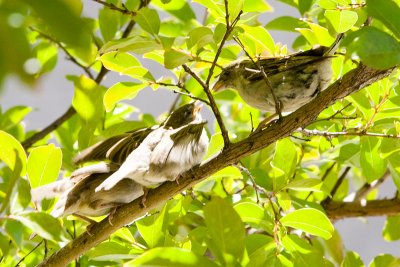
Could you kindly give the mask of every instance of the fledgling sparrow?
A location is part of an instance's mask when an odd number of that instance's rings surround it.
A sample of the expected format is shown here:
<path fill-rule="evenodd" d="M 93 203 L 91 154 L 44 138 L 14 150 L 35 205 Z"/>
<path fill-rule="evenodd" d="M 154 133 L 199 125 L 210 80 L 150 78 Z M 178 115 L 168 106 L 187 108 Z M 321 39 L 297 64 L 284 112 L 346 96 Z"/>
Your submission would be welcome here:
<path fill-rule="evenodd" d="M 130 202 L 138 198 L 144 194 L 143 187 L 130 179 L 123 179 L 110 190 L 106 191 L 95 192 L 95 188 L 100 184 L 118 169 L 119 165 L 111 163 L 103 163 L 98 164 L 81 168 L 72 173 L 70 179 L 63 179 L 31 190 L 32 199 L 35 204 L 39 206 L 43 199 L 47 199 L 56 197 L 60 197 L 52 210 L 51 215 L 55 217 L 59 217 L 72 214 L 90 221 L 86 216 L 100 216 L 108 214 L 113 209 L 119 206 Z"/>
<path fill-rule="evenodd" d="M 176 180 L 182 173 L 199 164 L 206 152 L 208 145 L 208 138 L 204 126 L 206 122 L 202 120 L 200 112 L 202 105 L 198 100 L 194 102 L 183 106 L 174 111 L 159 127 L 138 130 L 115 138 L 111 138 L 89 148 L 76 158 L 76 162 L 83 162 L 93 160 L 101 160 L 108 159 L 112 162 L 121 164 L 119 168 L 96 188 L 96 192 L 100 192 L 113 189 L 122 180 L 126 178 L 130 179 L 146 187 L 150 187 L 155 186 L 163 182 Z"/>
<path fill-rule="evenodd" d="M 260 58 L 255 64 L 249 59 L 241 60 L 233 63 L 224 68 L 213 88 L 214 92 L 229 88 L 237 90 L 239 94 L 246 103 L 258 109 L 269 112 L 275 112 L 276 110 L 274 99 L 260 70 L 257 65 L 262 67 L 265 73 L 278 102 L 279 110 L 286 113 L 294 111 L 310 101 L 330 84 L 332 76 L 331 60 L 343 36 L 341 33 L 330 47 L 320 47 L 282 57 Z"/>

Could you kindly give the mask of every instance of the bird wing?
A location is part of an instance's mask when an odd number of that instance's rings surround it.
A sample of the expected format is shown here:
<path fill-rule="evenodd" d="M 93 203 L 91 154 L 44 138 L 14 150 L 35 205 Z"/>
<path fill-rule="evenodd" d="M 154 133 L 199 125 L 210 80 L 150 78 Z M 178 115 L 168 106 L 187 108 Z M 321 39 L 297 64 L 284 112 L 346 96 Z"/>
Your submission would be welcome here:
<path fill-rule="evenodd" d="M 113 187 L 120 181 L 125 178 L 131 179 L 142 185 L 146 186 L 147 185 L 143 180 L 143 176 L 148 170 L 150 166 L 152 152 L 162 140 L 164 135 L 168 131 L 163 128 L 159 128 L 152 131 L 141 143 L 138 147 L 131 152 L 122 164 L 119 169 L 98 186 L 95 191 L 98 192 L 102 190 L 109 190 Z"/>
<path fill-rule="evenodd" d="M 288 71 L 299 70 L 303 69 L 311 64 L 319 62 L 331 57 L 332 56 L 323 56 L 323 51 L 319 47 L 318 50 L 315 49 L 302 52 L 292 55 L 288 57 L 278 58 L 265 58 L 259 60 L 261 66 L 262 66 L 267 77 Z M 244 70 L 246 73 L 247 80 L 254 81 L 263 79 L 263 74 L 258 71 L 253 71 L 259 69 L 250 61 L 246 60 L 246 61 L 240 64 L 244 64 Z"/>
<path fill-rule="evenodd" d="M 86 162 L 92 161 L 109 160 L 115 163 L 122 164 L 128 155 L 140 145 L 140 143 L 154 130 L 151 128 L 143 128 L 134 131 L 112 137 L 98 143 L 84 150 L 74 158 L 74 164 L 80 164 Z"/>

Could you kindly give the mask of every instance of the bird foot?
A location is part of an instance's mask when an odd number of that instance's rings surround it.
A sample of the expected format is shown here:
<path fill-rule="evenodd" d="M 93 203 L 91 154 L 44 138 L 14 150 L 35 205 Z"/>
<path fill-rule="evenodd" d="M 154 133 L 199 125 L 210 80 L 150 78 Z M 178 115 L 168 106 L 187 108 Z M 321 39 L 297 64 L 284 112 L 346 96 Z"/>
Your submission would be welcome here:
<path fill-rule="evenodd" d="M 146 204 L 145 204 L 147 197 L 147 195 L 149 191 L 149 189 L 144 187 L 143 189 L 144 193 L 141 199 L 141 201 L 140 205 L 142 208 L 146 208 Z"/>
<path fill-rule="evenodd" d="M 261 121 L 256 129 L 251 133 L 254 134 L 258 133 L 266 128 L 271 125 L 279 122 L 282 121 L 283 117 L 282 114 L 277 114 L 275 113 Z M 276 116 L 278 116 L 278 119 L 275 119 Z"/>
<path fill-rule="evenodd" d="M 111 226 L 113 226 L 112 220 L 117 209 L 115 206 L 114 208 L 112 208 L 108 217 L 108 221 Z"/>

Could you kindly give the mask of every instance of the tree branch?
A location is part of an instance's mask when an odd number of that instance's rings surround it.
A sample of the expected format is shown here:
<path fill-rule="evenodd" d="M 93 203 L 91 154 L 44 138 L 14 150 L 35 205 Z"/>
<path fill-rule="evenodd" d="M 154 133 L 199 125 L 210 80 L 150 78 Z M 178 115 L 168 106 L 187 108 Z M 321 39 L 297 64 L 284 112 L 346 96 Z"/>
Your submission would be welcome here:
<path fill-rule="evenodd" d="M 303 129 L 299 131 L 296 131 L 305 134 L 303 135 L 310 136 L 323 136 L 329 138 L 341 136 L 369 136 L 374 137 L 389 138 L 400 139 L 400 135 L 388 134 L 375 133 L 367 132 L 328 132 L 326 131 L 314 130 Z"/>
<path fill-rule="evenodd" d="M 400 214 L 400 199 L 384 199 L 382 200 L 375 200 L 367 201 L 365 205 L 355 201 L 351 202 L 341 202 L 333 201 L 328 204 L 325 208 L 326 213 L 328 217 L 332 220 L 336 220 L 353 217 L 381 216 L 389 216 L 396 215 Z"/>
<path fill-rule="evenodd" d="M 135 11 L 131 11 L 124 6 L 124 4 L 122 8 L 121 8 L 111 3 L 105 2 L 107 1 L 97 0 L 91 0 L 98 3 L 112 10 L 118 11 L 119 12 L 125 15 L 136 16 L 137 12 Z"/>
<path fill-rule="evenodd" d="M 91 229 L 91 234 L 84 233 L 56 252 L 43 262 L 40 266 L 64 266 L 78 257 L 110 236 L 113 232 L 139 218 L 177 194 L 193 186 L 211 175 L 217 171 L 236 163 L 242 158 L 252 154 L 260 150 L 282 138 L 288 136 L 294 131 L 301 127 L 305 127 L 315 119 L 321 111 L 336 101 L 373 83 L 388 76 L 394 69 L 384 70 L 375 70 L 363 65 L 361 65 L 349 72 L 314 99 L 296 111 L 290 114 L 274 124 L 236 143 L 232 144 L 220 153 L 200 165 L 184 173 L 180 179 L 180 183 L 171 182 L 167 182 L 149 192 L 146 201 L 146 207 L 141 207 L 141 199 L 138 199 L 126 205 L 119 207 L 113 216 L 113 225 L 110 225 L 107 218 L 96 224 Z M 335 202 L 331 202 L 329 206 L 329 215 L 333 218 L 341 217 L 338 215 L 334 216 L 337 209 L 334 209 Z M 393 210 L 382 206 L 375 210 L 379 215 L 383 215 L 383 211 L 393 214 Z M 400 212 L 400 204 L 397 211 L 395 212 Z M 394 204 L 390 200 L 388 204 Z M 339 208 L 338 214 L 342 214 Z M 365 215 L 365 213 L 359 213 L 358 214 Z"/>
<path fill-rule="evenodd" d="M 36 29 L 32 27 L 29 27 L 29 29 L 37 33 L 42 37 L 57 45 L 66 55 L 68 59 L 79 67 L 92 79 L 93 79 L 93 75 L 92 74 L 90 71 L 90 67 L 82 65 L 64 46 L 61 42 L 55 39 L 51 36 Z"/>
<path fill-rule="evenodd" d="M 66 112 L 42 130 L 34 134 L 22 142 L 22 147 L 26 150 L 32 146 L 35 143 L 43 138 L 50 133 L 56 129 L 63 123 L 73 116 L 76 112 L 74 108 L 71 105 Z M 109 70 L 102 66 L 95 80 L 95 81 L 99 85 Z M 135 24 L 135 21 L 131 20 L 128 24 L 123 33 L 121 38 L 126 38 L 129 34 Z M 149 4 L 150 0 L 142 3 L 141 8 Z"/>

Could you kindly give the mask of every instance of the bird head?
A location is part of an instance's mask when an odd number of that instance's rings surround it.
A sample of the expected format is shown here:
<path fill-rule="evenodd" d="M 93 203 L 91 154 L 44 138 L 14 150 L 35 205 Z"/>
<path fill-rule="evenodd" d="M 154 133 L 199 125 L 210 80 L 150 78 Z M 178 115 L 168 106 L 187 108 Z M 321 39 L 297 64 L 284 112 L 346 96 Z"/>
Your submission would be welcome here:
<path fill-rule="evenodd" d="M 166 121 L 164 125 L 168 127 L 177 128 L 195 122 L 201 122 L 202 118 L 200 112 L 203 106 L 203 104 L 198 100 L 191 103 L 185 105 L 177 109 L 173 112 L 171 114 Z"/>
<path fill-rule="evenodd" d="M 218 80 L 214 85 L 212 89 L 214 92 L 218 92 L 228 88 L 235 88 L 235 83 L 234 85 L 235 80 L 238 76 L 240 71 L 240 62 L 234 62 L 223 69 L 221 73 L 218 78 Z"/>

